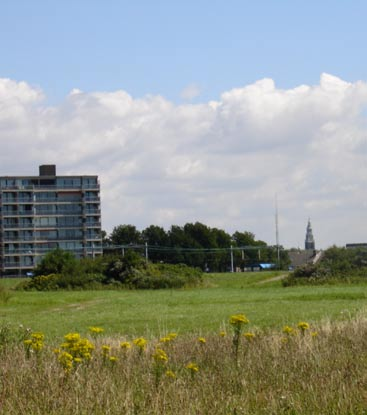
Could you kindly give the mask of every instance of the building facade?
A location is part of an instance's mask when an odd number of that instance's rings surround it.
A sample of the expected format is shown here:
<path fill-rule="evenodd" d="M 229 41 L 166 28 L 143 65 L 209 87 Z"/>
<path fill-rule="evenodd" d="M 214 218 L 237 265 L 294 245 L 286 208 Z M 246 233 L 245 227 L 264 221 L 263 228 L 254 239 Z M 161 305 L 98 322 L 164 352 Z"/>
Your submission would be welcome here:
<path fill-rule="evenodd" d="M 0 276 L 16 275 L 21 276 L 29 274 L 45 254 L 58 248 L 72 252 L 77 257 L 93 257 L 102 254 L 100 196 L 100 186 L 97 176 L 56 176 L 56 165 L 44 165 L 39 167 L 39 176 L 6 176 L 0 177 Z"/>
<path fill-rule="evenodd" d="M 309 218 L 306 231 L 305 244 L 305 250 L 315 250 L 315 244 L 311 223 Z"/>

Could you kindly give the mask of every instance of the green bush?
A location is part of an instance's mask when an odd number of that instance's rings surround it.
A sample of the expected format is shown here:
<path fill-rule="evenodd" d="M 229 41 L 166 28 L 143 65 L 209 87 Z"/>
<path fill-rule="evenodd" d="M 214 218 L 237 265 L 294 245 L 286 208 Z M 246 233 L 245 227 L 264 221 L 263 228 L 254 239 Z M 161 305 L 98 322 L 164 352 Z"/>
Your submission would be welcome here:
<path fill-rule="evenodd" d="M 123 288 L 134 289 L 153 289 L 176 288 L 195 286 L 202 282 L 202 271 L 182 264 L 175 265 L 167 264 L 155 264 L 148 262 L 138 254 L 131 250 L 123 257 L 111 256 L 107 258 L 85 259 L 78 260 L 61 250 L 57 250 L 45 256 L 36 269 L 36 275 L 30 279 L 18 285 L 17 290 L 32 290 L 43 291 L 66 290 L 101 289 L 119 289 Z M 53 271 L 48 274 L 39 274 L 40 270 Z"/>
<path fill-rule="evenodd" d="M 44 291 L 67 290 L 88 289 L 99 288 L 104 278 L 103 274 L 87 274 L 73 275 L 53 274 L 48 275 L 39 275 L 21 283 L 17 287 L 18 290 L 35 291 Z"/>
<path fill-rule="evenodd" d="M 174 288 L 179 288 L 191 286 L 195 286 L 201 283 L 202 279 L 202 270 L 190 267 L 183 264 L 171 265 L 173 264 L 155 264 L 147 262 L 139 255 L 132 251 L 128 251 L 124 257 L 112 257 L 106 267 L 105 276 L 105 284 L 119 284 L 124 287 L 132 289 L 151 289 Z"/>

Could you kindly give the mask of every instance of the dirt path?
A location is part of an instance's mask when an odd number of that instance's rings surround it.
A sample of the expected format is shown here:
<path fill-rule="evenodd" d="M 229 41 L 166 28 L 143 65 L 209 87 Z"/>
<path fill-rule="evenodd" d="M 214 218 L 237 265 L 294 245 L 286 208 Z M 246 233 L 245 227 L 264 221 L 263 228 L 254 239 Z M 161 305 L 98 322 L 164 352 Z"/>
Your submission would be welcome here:
<path fill-rule="evenodd" d="M 265 284 L 269 282 L 278 281 L 284 279 L 289 274 L 283 274 L 266 280 L 260 281 L 256 284 Z"/>

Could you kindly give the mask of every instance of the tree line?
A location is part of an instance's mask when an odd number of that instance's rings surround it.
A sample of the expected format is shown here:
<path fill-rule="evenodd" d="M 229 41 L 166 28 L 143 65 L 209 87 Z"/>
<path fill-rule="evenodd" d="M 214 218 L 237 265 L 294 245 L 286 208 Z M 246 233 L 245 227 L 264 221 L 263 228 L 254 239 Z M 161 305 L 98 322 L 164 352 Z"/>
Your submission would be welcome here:
<path fill-rule="evenodd" d="M 125 224 L 114 227 L 110 235 L 104 235 L 104 252 L 123 252 L 127 249 L 134 249 L 144 255 L 146 246 L 149 252 L 149 260 L 153 262 L 159 262 L 175 264 L 182 263 L 194 267 L 198 267 L 205 271 L 222 272 L 230 270 L 232 257 L 234 267 L 244 268 L 259 263 L 270 263 L 283 268 L 289 264 L 288 254 L 280 246 L 280 263 L 278 263 L 278 250 L 276 246 L 270 246 L 261 240 L 256 240 L 253 233 L 246 231 L 242 232 L 236 231 L 231 235 L 221 229 L 213 228 L 199 222 L 187 223 L 183 226 L 172 225 L 168 231 L 159 226 L 152 225 L 141 231 L 131 224 Z"/>

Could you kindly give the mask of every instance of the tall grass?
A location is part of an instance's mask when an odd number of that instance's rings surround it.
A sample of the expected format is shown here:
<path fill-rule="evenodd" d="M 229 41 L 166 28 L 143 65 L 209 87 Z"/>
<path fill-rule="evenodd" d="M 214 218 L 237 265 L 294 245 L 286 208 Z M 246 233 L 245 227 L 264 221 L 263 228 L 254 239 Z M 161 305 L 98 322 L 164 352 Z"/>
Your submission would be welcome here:
<path fill-rule="evenodd" d="M 0 412 L 9 415 L 24 413 L 31 414 L 184 414 L 359 414 L 365 413 L 367 401 L 367 319 L 361 316 L 345 322 L 328 323 L 302 330 L 294 328 L 285 332 L 281 329 L 255 332 L 255 337 L 241 335 L 238 351 L 234 356 L 232 327 L 222 327 L 227 334 L 223 337 L 218 333 L 199 339 L 196 335 L 186 334 L 169 341 L 157 338 L 148 339 L 147 348 L 133 345 L 131 339 L 112 337 L 89 338 L 95 345 L 91 360 L 77 365 L 71 371 L 65 371 L 53 350 L 58 344 L 46 337 L 45 347 L 39 352 L 34 352 L 28 359 L 23 344 L 12 341 L 0 352 L 1 370 Z M 153 357 L 158 347 L 166 353 L 168 360 Z M 132 349 L 121 349 L 120 341 L 131 341 Z M 117 361 L 109 360 L 110 356 L 116 357 Z"/>

